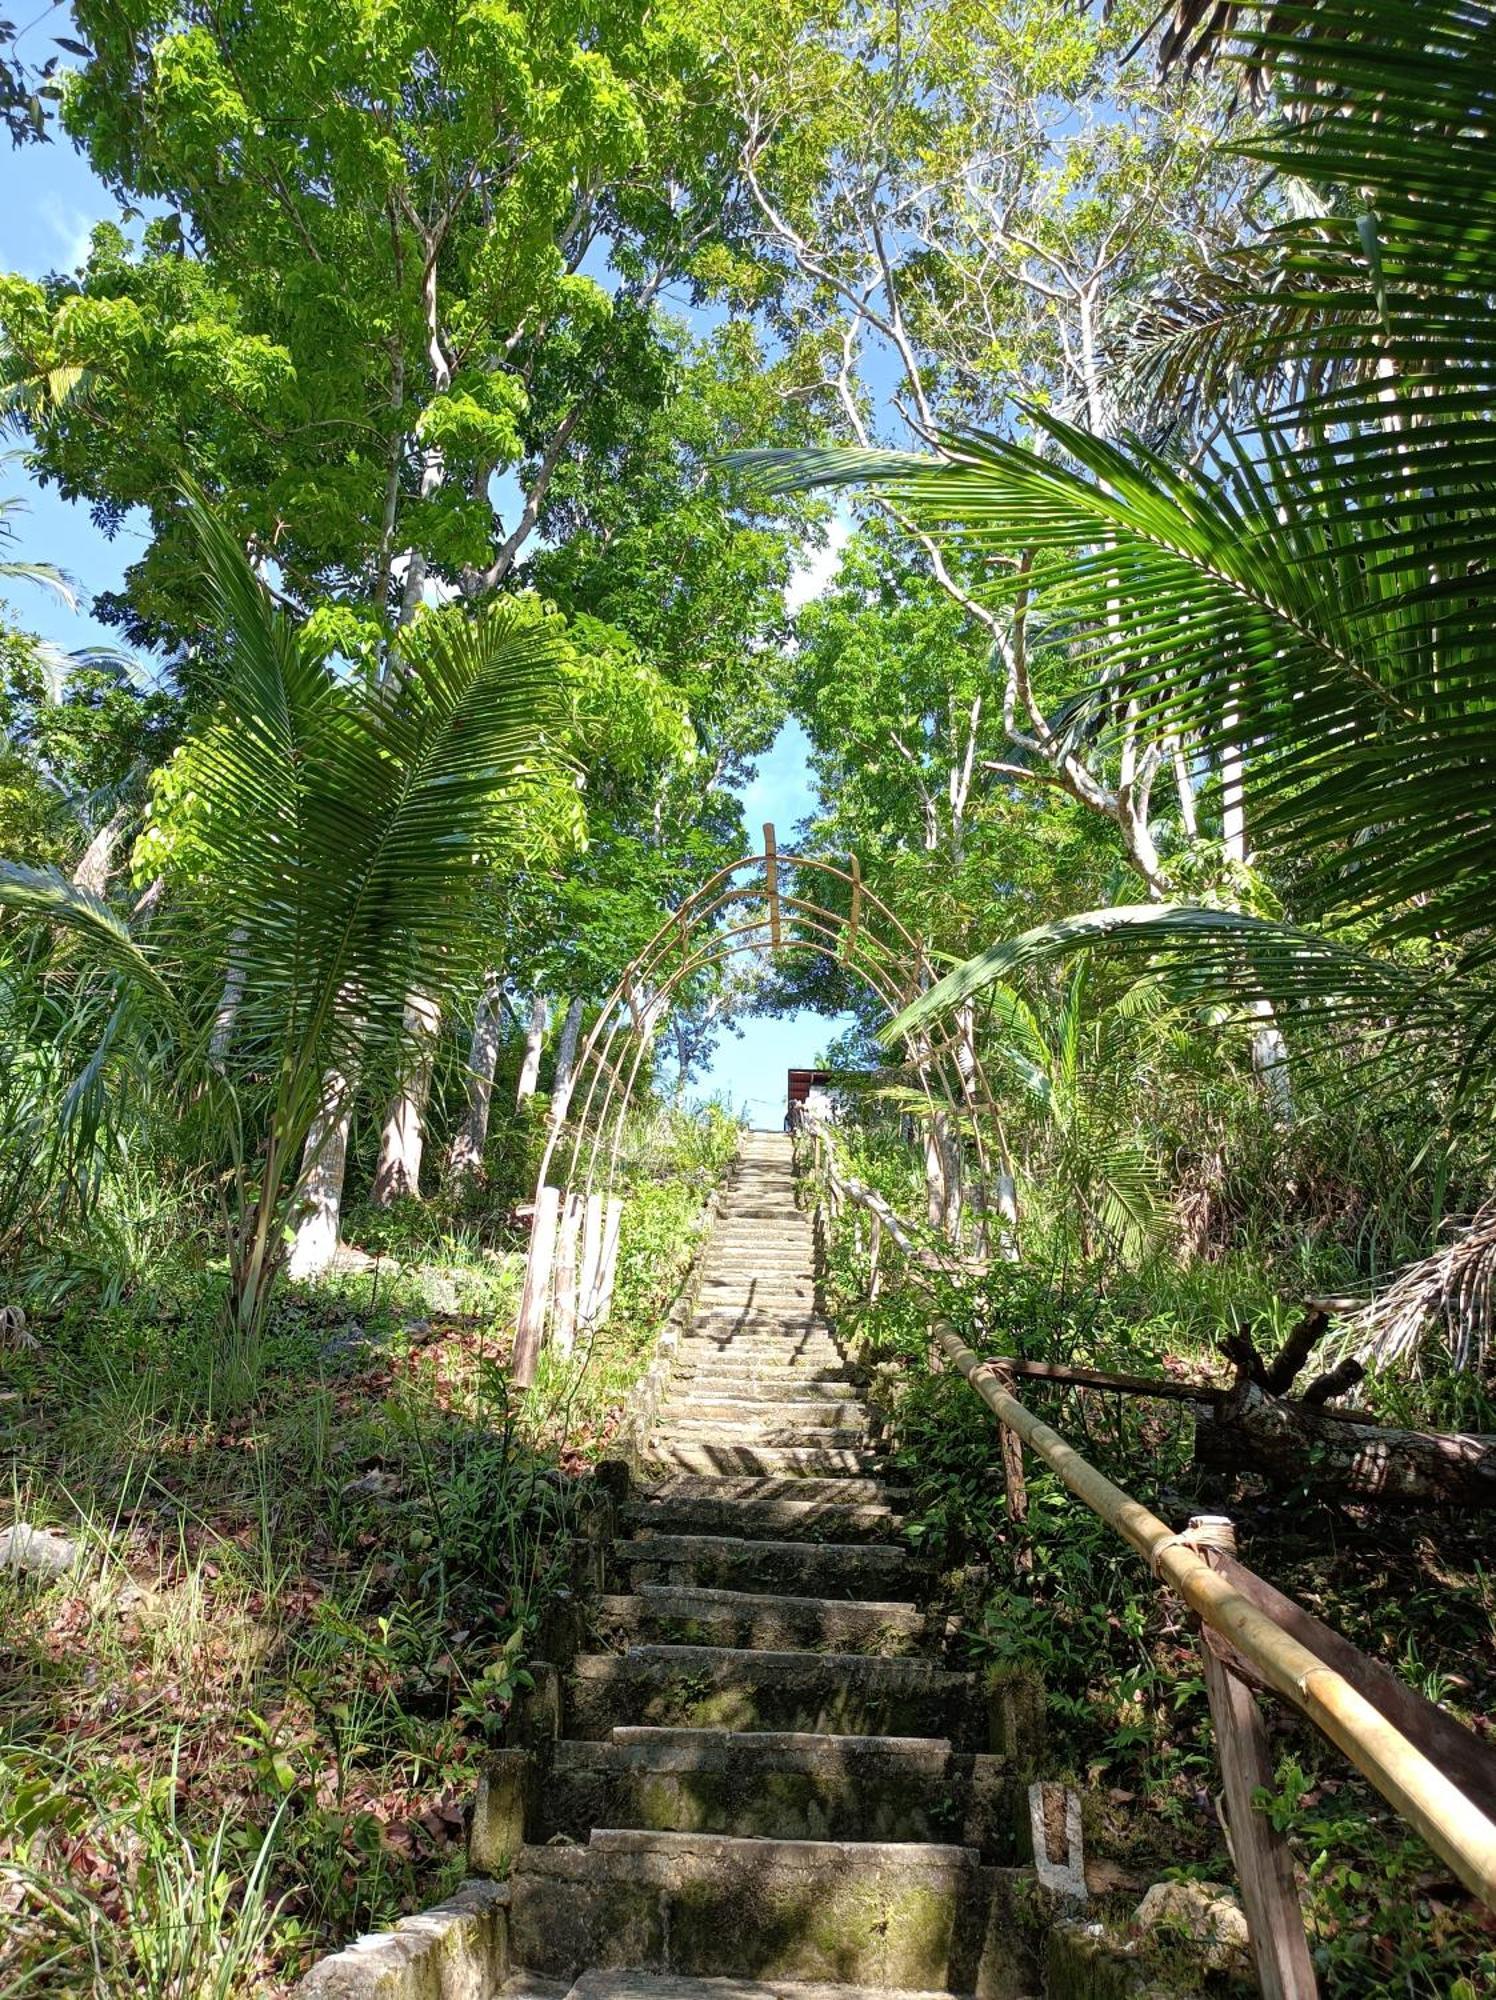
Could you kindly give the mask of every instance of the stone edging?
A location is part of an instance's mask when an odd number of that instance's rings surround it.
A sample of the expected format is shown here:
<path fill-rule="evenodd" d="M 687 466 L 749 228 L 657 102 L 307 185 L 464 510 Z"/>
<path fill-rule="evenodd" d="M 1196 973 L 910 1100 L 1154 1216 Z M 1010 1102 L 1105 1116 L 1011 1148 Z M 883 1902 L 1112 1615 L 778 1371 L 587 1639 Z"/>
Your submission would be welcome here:
<path fill-rule="evenodd" d="M 318 1962 L 295 1989 L 299 2000 L 491 2000 L 509 1975 L 508 1930 L 508 1883 L 469 1879 L 443 1904 L 399 1921 L 392 1931 L 369 1934 Z"/>

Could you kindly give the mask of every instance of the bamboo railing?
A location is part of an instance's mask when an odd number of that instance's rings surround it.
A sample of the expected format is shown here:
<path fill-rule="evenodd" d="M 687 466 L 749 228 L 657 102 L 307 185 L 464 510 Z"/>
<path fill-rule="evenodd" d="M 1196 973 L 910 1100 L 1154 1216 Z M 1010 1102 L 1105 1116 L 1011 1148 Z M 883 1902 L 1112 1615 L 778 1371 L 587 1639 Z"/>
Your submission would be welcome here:
<path fill-rule="evenodd" d="M 1251 1691 L 1255 1685 L 1283 1697 L 1337 1747 L 1483 1904 L 1496 1911 L 1496 1750 L 1237 1561 L 1230 1524 L 1220 1517 L 1198 1517 L 1179 1533 L 1090 1464 L 1066 1439 L 1018 1400 L 999 1360 L 981 1359 L 947 1320 L 932 1316 L 930 1331 L 936 1352 L 962 1375 L 998 1422 L 1008 1476 L 1008 1510 L 1016 1523 L 1025 1517 L 1021 1451 L 1026 1447 L 1148 1563 L 1156 1579 L 1183 1600 L 1198 1622 L 1230 1835 L 1259 1981 L 1268 2000 L 1307 2000 L 1318 1991 L 1286 1841 L 1253 1803 L 1255 1793 L 1273 1780 L 1263 1721 Z M 829 1214 L 847 1201 L 874 1217 L 870 1288 L 877 1279 L 876 1253 L 887 1236 L 904 1252 L 914 1281 L 926 1285 L 931 1265 L 953 1266 L 946 1252 L 920 1243 L 918 1230 L 893 1215 L 887 1203 L 840 1170 L 827 1134 L 814 1137 L 814 1170 Z"/>
<path fill-rule="evenodd" d="M 693 976 L 746 956 L 803 954 L 836 964 L 868 990 L 891 1017 L 897 1015 L 933 978 L 926 950 L 886 902 L 865 883 L 855 856 L 845 868 L 826 859 L 783 852 L 767 823 L 763 855 L 749 855 L 716 871 L 672 912 L 614 985 L 582 1045 L 565 1113 L 551 1120 L 531 1206 L 531 1231 L 509 1377 L 517 1389 L 530 1385 L 546 1344 L 569 1356 L 576 1342 L 605 1324 L 610 1311 L 623 1208 L 618 1175 L 628 1110 L 669 1007 Z M 991 1101 L 979 1061 L 964 1071 L 951 1046 L 924 1031 L 905 1039 L 904 1060 L 929 1122 L 966 1116 L 976 1166 L 987 1171 L 985 1127 L 974 1112 Z"/>

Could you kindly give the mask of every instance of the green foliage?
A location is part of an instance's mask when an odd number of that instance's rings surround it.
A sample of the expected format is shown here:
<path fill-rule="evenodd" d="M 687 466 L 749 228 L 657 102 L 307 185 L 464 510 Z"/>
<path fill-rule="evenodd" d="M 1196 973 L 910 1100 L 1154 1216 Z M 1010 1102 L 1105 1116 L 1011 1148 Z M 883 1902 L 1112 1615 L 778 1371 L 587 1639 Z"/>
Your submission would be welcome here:
<path fill-rule="evenodd" d="M 0 1862 L 10 1919 L 0 1940 L 0 1980 L 26 1991 L 65 1986 L 237 1999 L 290 1983 L 321 1953 L 442 1899 L 464 1874 L 465 1815 L 483 1758 L 530 1679 L 527 1662 L 556 1593 L 575 1588 L 574 1549 L 590 1503 L 585 1468 L 606 1446 L 692 1244 L 703 1197 L 737 1139 L 728 1120 L 660 1113 L 629 1129 L 629 1210 L 614 1321 L 570 1370 L 552 1369 L 522 1407 L 509 1400 L 504 1367 L 524 1260 L 409 1205 L 387 1217 L 380 1253 L 364 1267 L 276 1294 L 248 1389 L 223 1367 L 220 1271 L 191 1253 L 190 1215 L 176 1212 L 128 1290 L 107 1300 L 85 1284 L 31 1302 L 44 1345 L 6 1360 L 8 1400 L 0 1405 L 18 1473 L 6 1516 L 61 1528 L 81 1545 L 75 1572 L 48 1585 L 8 1572 L 0 1587 L 7 1642 L 0 1650 Z M 139 1188 L 121 1206 L 139 1222 L 146 1202 Z"/>
<path fill-rule="evenodd" d="M 555 619 L 516 599 L 472 619 L 434 613 L 406 629 L 398 665 L 375 686 L 337 675 L 286 613 L 273 605 L 226 530 L 197 508 L 198 531 L 230 662 L 217 705 L 178 752 L 173 802 L 189 833 L 164 842 L 163 860 L 187 845 L 195 866 L 142 945 L 115 911 L 56 874 L 5 865 L 0 898 L 81 936 L 105 965 L 145 996 L 158 1026 L 227 1127 L 230 1159 L 230 1311 L 237 1335 L 252 1346 L 284 1254 L 283 1231 L 302 1167 L 302 1148 L 334 1077 L 387 1063 L 397 1071 L 407 1035 L 405 997 L 437 978 L 478 970 L 476 907 L 485 868 L 504 854 L 515 796 L 552 757 L 546 728 L 559 713 L 557 671 L 565 650 Z M 232 981 L 233 1004 L 214 998 L 214 977 Z"/>

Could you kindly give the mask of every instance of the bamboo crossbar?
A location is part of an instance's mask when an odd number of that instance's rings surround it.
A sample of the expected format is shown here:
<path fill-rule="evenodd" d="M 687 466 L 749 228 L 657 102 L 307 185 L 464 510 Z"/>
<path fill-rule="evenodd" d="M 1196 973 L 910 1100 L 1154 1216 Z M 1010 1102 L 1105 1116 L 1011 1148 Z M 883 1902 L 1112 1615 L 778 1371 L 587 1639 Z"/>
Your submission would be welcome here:
<path fill-rule="evenodd" d="M 949 1322 L 938 1318 L 930 1328 L 942 1351 L 997 1418 L 1053 1469 L 1064 1484 L 1142 1557 L 1158 1579 L 1173 1589 L 1208 1627 L 1225 1638 L 1259 1678 L 1307 1717 L 1390 1803 L 1480 1902 L 1496 1910 L 1496 1822 L 1339 1671 L 1297 1638 L 1155 1514 L 1111 1481 L 1012 1394 L 995 1365 L 978 1357 Z M 840 1191 L 875 1213 L 866 1190 L 837 1176 Z"/>

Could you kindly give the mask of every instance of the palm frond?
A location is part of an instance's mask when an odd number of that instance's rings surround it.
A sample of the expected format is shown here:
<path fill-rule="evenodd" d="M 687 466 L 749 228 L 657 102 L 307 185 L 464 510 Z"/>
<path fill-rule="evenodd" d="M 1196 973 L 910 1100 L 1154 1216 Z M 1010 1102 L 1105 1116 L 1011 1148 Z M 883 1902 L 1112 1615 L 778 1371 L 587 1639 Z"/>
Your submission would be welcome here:
<path fill-rule="evenodd" d="M 995 944 L 955 969 L 920 996 L 883 1031 L 889 1039 L 928 1028 L 930 1022 L 986 988 L 996 988 L 1035 967 L 1103 947 L 1137 965 L 1141 976 L 1162 982 L 1176 1000 L 1190 1004 L 1220 1006 L 1245 1019 L 1264 999 L 1278 1010 L 1310 1009 L 1322 1021 L 1378 1019 L 1411 1035 L 1468 1040 L 1469 1008 L 1461 995 L 1451 992 L 1445 965 L 1414 965 L 1389 954 L 1350 948 L 1316 932 L 1254 916 L 1204 906 L 1143 904 L 1099 909 L 1056 920 Z"/>
<path fill-rule="evenodd" d="M 182 1025 L 174 995 L 149 955 L 133 938 L 125 921 L 95 894 L 77 887 L 55 868 L 0 859 L 0 906 L 39 919 L 84 939 L 100 962 L 139 987 L 161 1010 L 164 1018 Z"/>

